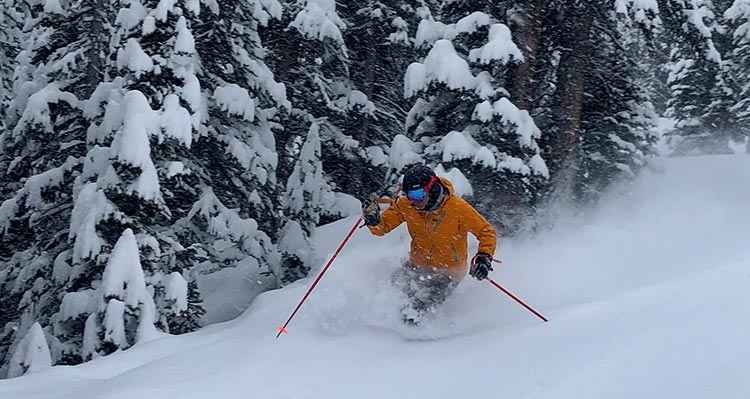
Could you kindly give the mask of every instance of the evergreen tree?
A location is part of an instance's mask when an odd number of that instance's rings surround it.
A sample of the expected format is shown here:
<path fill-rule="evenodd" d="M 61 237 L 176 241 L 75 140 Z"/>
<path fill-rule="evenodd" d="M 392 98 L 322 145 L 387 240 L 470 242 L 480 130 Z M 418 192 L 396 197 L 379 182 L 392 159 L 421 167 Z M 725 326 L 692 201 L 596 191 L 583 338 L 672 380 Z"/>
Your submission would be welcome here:
<path fill-rule="evenodd" d="M 284 128 L 276 137 L 277 149 L 281 160 L 278 171 L 278 181 L 286 181 L 292 172 L 297 154 L 312 121 L 318 121 L 320 130 L 321 146 L 325 175 L 334 191 L 360 192 L 361 175 L 351 173 L 370 161 L 363 145 L 353 137 L 364 118 L 372 117 L 376 107 L 368 97 L 358 89 L 351 77 L 349 51 L 344 39 L 345 22 L 340 15 L 335 2 L 326 0 L 284 1 L 284 13 L 280 22 L 267 31 L 267 41 L 272 44 L 269 64 L 287 86 L 287 93 L 292 108 L 282 115 L 280 121 Z M 353 209 L 335 209 L 336 202 L 323 205 L 323 222 L 347 213 Z M 279 197 L 286 191 L 279 187 Z"/>
<path fill-rule="evenodd" d="M 5 131 L 5 118 L 6 110 L 9 105 L 12 97 L 13 71 L 16 57 L 20 49 L 21 34 L 20 29 L 21 27 L 19 22 L 20 16 L 15 7 L 6 4 L 0 7 L 0 42 L 4 44 L 0 52 L 0 132 Z"/>
<path fill-rule="evenodd" d="M 271 113 L 264 105 L 273 100 L 284 102 L 282 92 L 258 57 L 262 52 L 255 34 L 258 24 L 266 21 L 270 15 L 256 3 L 221 2 L 204 4 L 196 2 L 154 3 L 133 4 L 119 13 L 116 40 L 118 77 L 110 85 L 122 84 L 120 90 L 113 90 L 105 107 L 103 121 L 94 132 L 97 142 L 108 147 L 102 149 L 95 147 L 89 156 L 102 158 L 92 163 L 86 179 L 94 180 L 116 211 L 105 216 L 97 230 L 111 247 L 112 233 L 129 227 L 137 232 L 141 260 L 155 305 L 154 322 L 161 331 L 169 332 L 170 326 L 195 326 L 204 311 L 196 294 L 182 275 L 213 273 L 227 267 L 240 267 L 253 279 L 278 262 L 275 247 L 263 229 L 272 225 L 272 209 L 262 193 L 274 191 L 273 169 L 276 161 L 268 118 Z M 113 345 L 99 345 L 97 352 L 108 353 Z M 133 342 L 120 340 L 112 343 L 125 346 Z"/>
<path fill-rule="evenodd" d="M 732 113 L 737 115 L 736 125 L 732 129 L 732 137 L 735 141 L 746 144 L 746 152 L 750 153 L 750 81 L 747 77 L 747 73 L 750 69 L 750 0 L 735 0 L 731 7 L 727 9 L 724 15 L 728 23 L 730 29 L 728 33 L 732 38 L 732 50 L 729 55 L 730 65 L 728 73 L 732 82 L 736 84 L 735 103 L 731 108 Z"/>
<path fill-rule="evenodd" d="M 179 258 L 179 262 L 189 265 L 199 264 L 199 270 L 193 276 L 218 271 L 224 268 L 243 267 L 251 274 L 245 278 L 262 280 L 269 287 L 274 286 L 274 279 L 263 277 L 279 266 L 277 247 L 272 241 L 277 239 L 278 214 L 276 170 L 280 161 L 275 146 L 274 129 L 280 128 L 275 115 L 289 106 L 284 85 L 279 83 L 264 61 L 265 49 L 259 34 L 259 29 L 281 15 L 281 5 L 276 2 L 250 2 L 219 1 L 214 5 L 202 4 L 201 12 L 191 19 L 195 38 L 195 47 L 200 59 L 200 70 L 196 72 L 201 94 L 196 94 L 196 98 L 202 98 L 200 134 L 191 146 L 189 159 L 179 177 L 183 182 L 173 196 L 184 202 L 175 208 L 182 208 L 176 227 L 176 233 L 180 241 L 191 245 Z M 184 208 L 185 198 L 191 198 L 190 206 Z"/>
<path fill-rule="evenodd" d="M 51 366 L 51 357 L 49 348 L 45 338 L 45 334 L 39 323 L 34 323 L 19 344 L 13 356 L 10 361 L 8 376 L 10 378 L 20 376 L 29 372 L 38 371 Z"/>
<path fill-rule="evenodd" d="M 27 28 L 15 68 L 12 100 L 7 109 L 5 131 L 0 133 L 0 192 L 5 200 L 0 207 L 0 293 L 6 310 L 0 317 L 3 333 L 0 343 L 0 375 L 4 374 L 14 351 L 35 322 L 46 328 L 51 325 L 69 282 L 62 276 L 70 260 L 68 234 L 74 193 L 71 188 L 75 179 L 81 172 L 86 150 L 86 141 L 89 118 L 86 113 L 86 101 L 102 77 L 101 64 L 109 39 L 106 22 L 112 14 L 111 8 L 86 2 L 44 3 L 17 1 L 7 3 L 9 8 L 23 14 Z M 50 342 L 53 364 L 64 360 L 69 352 L 65 343 L 53 336 Z"/>
<path fill-rule="evenodd" d="M 637 39 L 628 36 L 633 31 L 614 14 L 596 19 L 592 39 L 596 44 L 593 48 L 585 89 L 585 96 L 582 104 L 580 154 L 577 170 L 575 196 L 579 203 L 586 203 L 599 197 L 602 190 L 614 182 L 634 178 L 646 163 L 646 157 L 652 154 L 655 137 L 649 133 L 649 128 L 654 124 L 657 117 L 646 90 L 650 81 L 648 70 L 636 61 L 642 54 L 642 48 Z"/>
<path fill-rule="evenodd" d="M 625 175 L 634 176 L 650 152 L 651 139 L 644 130 L 655 116 L 644 87 L 659 87 L 654 81 L 654 68 L 648 69 L 636 60 L 643 58 L 630 48 L 631 43 L 643 45 L 643 39 L 636 37 L 633 27 L 624 32 L 619 25 L 629 19 L 628 26 L 638 25 L 646 33 L 658 26 L 658 9 L 650 2 L 624 0 L 615 2 L 549 1 L 538 0 L 508 8 L 506 14 L 512 29 L 516 33 L 526 61 L 511 68 L 507 75 L 508 89 L 530 113 L 542 133 L 539 142 L 544 159 L 549 167 L 551 178 L 538 189 L 549 200 L 567 201 L 594 198 L 603 188 L 616 179 Z M 651 81 L 641 76 L 651 76 Z"/>
<path fill-rule="evenodd" d="M 405 91 L 407 96 L 419 96 L 410 112 L 407 126 L 411 135 L 423 145 L 425 159 L 432 164 L 442 163 L 446 167 L 458 167 L 467 177 L 474 187 L 474 202 L 482 213 L 501 224 L 504 230 L 514 230 L 521 222 L 523 212 L 532 207 L 535 200 L 535 187 L 549 175 L 536 141 L 541 134 L 528 112 L 517 108 L 502 85 L 508 70 L 506 65 L 523 61 L 523 56 L 512 40 L 509 28 L 493 15 L 499 9 L 495 4 L 476 2 L 455 2 L 444 10 L 445 22 L 427 18 L 421 21 L 415 43 L 430 49 L 422 62 L 411 64 L 407 70 Z"/>
<path fill-rule="evenodd" d="M 152 293 L 147 289 L 144 271 L 140 261 L 139 247 L 132 230 L 126 229 L 118 240 L 111 252 L 102 276 L 101 284 L 94 295 L 97 311 L 90 314 L 87 320 L 83 340 L 82 356 L 84 360 L 121 349 L 126 349 L 136 343 L 151 339 L 155 336 L 156 330 L 155 322 L 156 310 Z"/>
<path fill-rule="evenodd" d="M 276 157 L 269 121 L 277 105 L 284 102 L 283 90 L 260 60 L 263 53 L 254 31 L 272 15 L 279 15 L 278 3 L 187 2 L 131 2 L 117 10 L 89 2 L 51 3 L 32 7 L 30 41 L 16 74 L 14 101 L 8 111 L 14 129 L 2 135 L 3 192 L 8 198 L 0 210 L 3 246 L 0 291 L 4 297 L 0 357 L 5 371 L 16 346 L 34 321 L 50 328 L 53 363 L 71 364 L 132 345 L 137 337 L 127 325 L 152 325 L 165 332 L 185 332 L 199 326 L 203 311 L 196 276 L 243 265 L 254 276 L 269 270 L 278 262 L 276 248 L 262 228 L 274 225 L 272 201 Z M 129 253 L 139 258 L 148 297 L 136 304 L 99 292 L 118 242 L 128 230 L 136 240 Z M 107 317 L 122 313 L 125 336 L 107 329 Z M 196 42 L 193 28 L 202 34 Z"/>
<path fill-rule="evenodd" d="M 327 162 L 344 162 L 344 166 L 333 174 L 334 181 L 349 188 L 348 192 L 361 199 L 373 192 L 380 192 L 384 185 L 392 191 L 397 175 L 387 161 L 386 154 L 389 150 L 389 145 L 397 134 L 405 134 L 406 115 L 414 100 L 403 97 L 403 77 L 409 64 L 418 59 L 413 47 L 413 39 L 423 15 L 429 14 L 430 1 L 416 0 L 388 1 L 367 0 L 359 2 L 341 2 L 339 13 L 348 27 L 343 33 L 348 53 L 349 68 L 352 81 L 374 105 L 374 111 L 370 114 L 361 115 L 348 130 L 366 154 L 365 162 L 355 162 L 327 157 Z"/>
<path fill-rule="evenodd" d="M 731 108 L 734 102 L 734 92 L 728 71 L 729 66 L 724 57 L 726 38 L 718 5 L 722 3 L 709 0 L 684 1 L 680 0 L 661 0 L 659 4 L 661 19 L 664 23 L 664 30 L 672 46 L 670 58 L 668 83 L 671 91 L 671 96 L 668 104 L 667 115 L 676 119 L 678 136 L 675 152 L 679 154 L 708 152 L 713 153 L 724 153 L 729 152 L 728 142 L 732 128 L 737 118 Z"/>
<path fill-rule="evenodd" d="M 306 276 L 310 269 L 317 260 L 314 255 L 314 231 L 320 219 L 320 215 L 325 196 L 332 194 L 323 177 L 323 168 L 321 160 L 321 148 L 318 124 L 314 122 L 311 126 L 292 173 L 287 182 L 287 191 L 284 199 L 283 208 L 284 214 L 288 218 L 283 228 L 279 242 L 282 258 L 281 283 L 285 284 Z"/>

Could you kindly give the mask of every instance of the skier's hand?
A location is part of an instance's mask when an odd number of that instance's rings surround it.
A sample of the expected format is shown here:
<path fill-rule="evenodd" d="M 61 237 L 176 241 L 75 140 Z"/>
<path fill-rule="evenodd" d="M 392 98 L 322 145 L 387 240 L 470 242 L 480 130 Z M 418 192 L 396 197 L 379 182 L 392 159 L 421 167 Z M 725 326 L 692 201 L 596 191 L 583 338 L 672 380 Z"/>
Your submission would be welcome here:
<path fill-rule="evenodd" d="M 478 252 L 472 260 L 472 264 L 469 273 L 470 275 L 480 281 L 488 277 L 489 272 L 493 270 L 491 263 L 492 259 L 491 255 L 483 252 Z"/>
<path fill-rule="evenodd" d="M 372 226 L 376 226 L 380 223 L 381 219 L 380 212 L 380 208 L 378 202 L 379 195 L 372 193 L 368 199 L 363 202 L 362 207 L 363 214 L 365 225 Z"/>

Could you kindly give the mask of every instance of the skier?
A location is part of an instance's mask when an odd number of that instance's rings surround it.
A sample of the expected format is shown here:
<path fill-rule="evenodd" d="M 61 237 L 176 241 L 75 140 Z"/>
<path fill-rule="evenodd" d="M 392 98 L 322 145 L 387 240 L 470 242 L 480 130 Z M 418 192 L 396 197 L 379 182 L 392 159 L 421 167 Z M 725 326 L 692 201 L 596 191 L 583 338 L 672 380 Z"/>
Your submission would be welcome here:
<path fill-rule="evenodd" d="M 409 168 L 404 174 L 401 188 L 405 195 L 399 198 L 381 213 L 376 193 L 363 203 L 363 214 L 365 222 L 372 234 L 382 237 L 406 221 L 411 240 L 409 259 L 398 272 L 394 273 L 393 282 L 410 298 L 410 305 L 403 309 L 404 323 L 418 325 L 420 320 L 444 301 L 467 273 L 479 280 L 484 280 L 492 269 L 491 263 L 496 244 L 496 233 L 490 223 L 466 201 L 455 195 L 452 184 L 446 178 L 438 178 L 432 169 L 424 165 L 418 164 Z M 470 269 L 467 263 L 467 235 L 470 231 L 479 241 L 478 251 L 472 260 Z"/>

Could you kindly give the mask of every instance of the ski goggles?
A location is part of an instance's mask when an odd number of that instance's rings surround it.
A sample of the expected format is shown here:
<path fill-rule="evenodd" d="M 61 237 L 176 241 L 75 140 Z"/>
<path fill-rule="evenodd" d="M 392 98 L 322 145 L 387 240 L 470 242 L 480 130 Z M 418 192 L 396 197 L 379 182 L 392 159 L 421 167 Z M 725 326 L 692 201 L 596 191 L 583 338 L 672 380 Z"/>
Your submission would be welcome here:
<path fill-rule="evenodd" d="M 412 201 L 417 202 L 424 200 L 428 193 L 437 180 L 437 176 L 433 175 L 430 180 L 425 187 L 417 189 L 411 190 L 406 190 L 405 193 L 408 199 Z"/>

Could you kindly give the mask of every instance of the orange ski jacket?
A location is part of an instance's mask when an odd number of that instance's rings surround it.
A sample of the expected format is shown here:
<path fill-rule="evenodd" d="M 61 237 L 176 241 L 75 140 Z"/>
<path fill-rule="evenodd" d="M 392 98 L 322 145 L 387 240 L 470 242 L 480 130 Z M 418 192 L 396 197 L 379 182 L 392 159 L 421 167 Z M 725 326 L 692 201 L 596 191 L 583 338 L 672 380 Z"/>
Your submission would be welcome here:
<path fill-rule="evenodd" d="M 406 197 L 401 197 L 381 213 L 381 222 L 376 226 L 368 226 L 369 230 L 378 237 L 387 234 L 405 221 L 411 238 L 410 263 L 420 269 L 446 273 L 456 281 L 461 281 L 466 275 L 468 270 L 467 255 L 467 233 L 472 233 L 479 241 L 478 251 L 493 255 L 496 247 L 496 232 L 490 223 L 466 201 L 455 195 L 452 184 L 446 179 L 441 177 L 440 180 L 448 191 L 440 207 L 431 212 L 417 210 Z"/>

